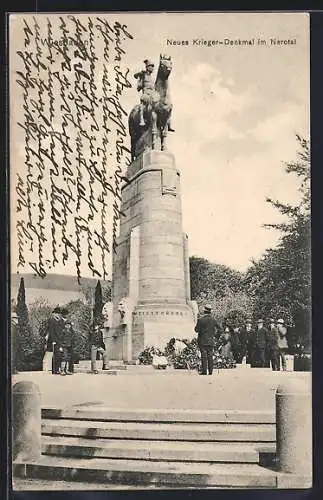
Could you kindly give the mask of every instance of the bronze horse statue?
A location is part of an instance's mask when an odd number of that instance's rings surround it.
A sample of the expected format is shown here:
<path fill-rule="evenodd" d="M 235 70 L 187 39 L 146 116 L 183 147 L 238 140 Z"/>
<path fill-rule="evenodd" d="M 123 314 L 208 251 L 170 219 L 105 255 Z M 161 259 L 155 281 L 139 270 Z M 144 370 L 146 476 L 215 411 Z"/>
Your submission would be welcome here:
<path fill-rule="evenodd" d="M 130 112 L 128 122 L 131 141 L 131 155 L 132 161 L 143 152 L 149 149 L 155 149 L 166 150 L 166 138 L 169 127 L 172 110 L 172 106 L 169 95 L 169 87 L 168 78 L 171 72 L 172 66 L 171 58 L 161 54 L 160 61 L 157 73 L 154 87 L 155 89 L 145 106 L 143 115 L 145 124 L 144 126 L 140 126 L 140 105 L 136 105 Z"/>

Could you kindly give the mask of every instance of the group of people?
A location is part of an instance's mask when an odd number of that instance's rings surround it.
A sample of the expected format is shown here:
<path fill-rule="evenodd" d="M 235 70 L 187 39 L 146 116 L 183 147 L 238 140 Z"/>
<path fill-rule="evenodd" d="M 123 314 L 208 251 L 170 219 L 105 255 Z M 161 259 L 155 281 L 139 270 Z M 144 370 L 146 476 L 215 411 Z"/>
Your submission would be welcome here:
<path fill-rule="evenodd" d="M 253 367 L 271 367 L 275 371 L 282 369 L 286 371 L 286 355 L 288 351 L 287 330 L 282 319 L 275 320 L 271 318 L 266 325 L 263 319 L 259 319 L 254 326 L 252 319 L 247 319 L 243 327 L 233 327 L 229 325 L 220 326 L 213 317 L 211 308 L 208 304 L 204 309 L 204 314 L 198 318 L 195 330 L 198 334 L 197 341 L 201 354 L 201 375 L 213 374 L 213 356 L 215 348 L 219 350 L 221 356 L 231 359 L 238 363 L 246 362 Z M 46 341 L 45 356 L 51 357 L 51 369 L 53 374 L 68 375 L 73 374 L 77 343 L 76 333 L 71 322 L 68 318 L 68 310 L 56 306 L 45 326 L 45 337 Z M 91 372 L 98 374 L 97 361 L 102 357 L 103 364 L 102 369 L 108 371 L 108 356 L 103 337 L 103 325 L 99 323 L 92 323 L 90 330 L 91 362 Z"/>
<path fill-rule="evenodd" d="M 279 371 L 281 365 L 284 372 L 286 369 L 286 355 L 288 351 L 287 330 L 283 319 L 269 319 L 267 326 L 264 320 L 259 318 L 255 326 L 251 319 L 247 319 L 243 327 L 237 327 L 227 326 L 221 327 L 212 316 L 212 310 L 208 304 L 204 309 L 204 314 L 197 321 L 195 329 L 198 335 L 197 341 L 201 354 L 201 375 L 212 374 L 213 370 L 213 356 L 214 348 L 219 349 L 221 356 L 233 359 L 236 363 L 240 363 L 244 360 L 253 367 L 258 367 L 262 368 L 271 366 L 272 370 Z"/>
<path fill-rule="evenodd" d="M 68 312 L 65 308 L 56 307 L 53 311 L 50 317 L 43 327 L 45 330 L 45 357 L 51 360 L 51 368 L 52 374 L 71 375 L 74 373 L 74 365 L 77 354 L 77 337 L 72 323 L 68 318 Z M 102 324 L 92 324 L 90 334 L 91 356 L 91 372 L 98 374 L 97 361 L 101 356 L 103 360 L 103 370 L 108 369 L 108 363 L 106 350 L 103 338 Z"/>
<path fill-rule="evenodd" d="M 74 361 L 73 350 L 75 342 L 75 332 L 73 328 L 72 322 L 67 319 L 67 310 L 57 307 L 53 311 L 50 317 L 42 328 L 45 332 L 45 338 L 46 342 L 45 347 L 45 354 L 44 359 L 51 360 L 51 368 L 53 374 L 58 374 L 65 375 L 74 373 Z"/>

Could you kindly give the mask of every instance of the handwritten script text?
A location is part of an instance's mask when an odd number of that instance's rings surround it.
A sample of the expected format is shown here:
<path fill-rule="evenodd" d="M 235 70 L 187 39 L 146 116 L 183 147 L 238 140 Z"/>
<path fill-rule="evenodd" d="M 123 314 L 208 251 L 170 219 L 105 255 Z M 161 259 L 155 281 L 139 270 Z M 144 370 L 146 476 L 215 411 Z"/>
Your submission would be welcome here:
<path fill-rule="evenodd" d="M 20 149 L 21 164 L 15 180 L 16 194 L 16 230 L 18 242 L 18 271 L 29 267 L 38 275 L 43 277 L 60 264 L 74 267 L 79 280 L 85 265 L 95 277 L 107 279 L 107 256 L 116 248 L 117 226 L 120 215 L 121 186 L 126 167 L 129 163 L 130 153 L 127 143 L 127 114 L 122 104 L 122 96 L 131 86 L 128 77 L 129 70 L 123 63 L 126 45 L 133 39 L 127 27 L 118 22 L 109 23 L 105 17 L 64 15 L 51 17 L 39 16 L 21 18 L 21 30 L 23 34 L 23 46 L 17 52 L 19 67 L 15 74 L 15 82 L 19 90 L 18 143 L 23 145 Z"/>

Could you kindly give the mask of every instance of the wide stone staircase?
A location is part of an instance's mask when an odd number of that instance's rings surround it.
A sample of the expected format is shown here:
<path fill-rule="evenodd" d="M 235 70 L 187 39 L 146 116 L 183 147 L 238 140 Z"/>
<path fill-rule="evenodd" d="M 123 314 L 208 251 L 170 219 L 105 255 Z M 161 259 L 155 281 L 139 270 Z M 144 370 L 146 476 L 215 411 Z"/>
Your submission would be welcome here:
<path fill-rule="evenodd" d="M 38 462 L 26 464 L 14 464 L 13 476 L 56 481 L 105 483 L 142 486 L 194 488 L 212 487 L 225 488 L 277 488 L 277 475 L 271 464 L 275 456 L 276 444 L 275 414 L 269 411 L 179 410 L 120 408 L 112 408 L 102 404 L 85 404 L 68 408 L 47 407 L 42 409 L 42 457 Z"/>

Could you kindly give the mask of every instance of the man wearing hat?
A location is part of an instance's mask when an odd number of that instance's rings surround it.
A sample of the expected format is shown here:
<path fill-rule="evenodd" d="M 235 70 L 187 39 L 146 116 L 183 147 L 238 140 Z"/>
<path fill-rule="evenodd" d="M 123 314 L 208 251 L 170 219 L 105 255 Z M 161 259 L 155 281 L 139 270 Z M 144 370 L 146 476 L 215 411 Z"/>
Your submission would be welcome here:
<path fill-rule="evenodd" d="M 152 60 L 146 59 L 144 60 L 145 68 L 146 69 L 134 74 L 134 78 L 138 80 L 137 86 L 137 90 L 142 92 L 140 100 L 139 114 L 140 121 L 139 125 L 142 127 L 146 125 L 144 118 L 144 112 L 147 106 L 152 104 L 154 102 L 158 102 L 160 97 L 158 93 L 155 90 L 155 83 L 153 79 L 154 64 Z M 169 122 L 168 126 L 168 130 L 174 132 L 174 130 Z"/>
<path fill-rule="evenodd" d="M 204 309 L 204 314 L 199 318 L 198 318 L 195 330 L 198 334 L 197 340 L 198 346 L 201 352 L 201 365 L 202 363 L 201 375 L 206 375 L 207 373 L 212 376 L 213 370 L 213 351 L 216 340 L 220 337 L 220 329 L 217 323 L 211 314 L 212 310 L 210 305 L 206 305 Z"/>
<path fill-rule="evenodd" d="M 97 364 L 97 360 L 100 355 L 102 355 L 103 365 L 101 370 L 108 370 L 108 352 L 107 354 L 103 336 L 103 326 L 100 322 L 99 324 L 93 324 L 92 326 L 90 338 L 91 350 L 91 372 L 98 375 Z"/>
<path fill-rule="evenodd" d="M 252 335 L 252 320 L 248 317 L 245 322 L 245 324 L 241 329 L 239 333 L 240 333 L 240 339 L 241 345 L 242 357 L 246 357 L 246 362 L 250 364 L 250 358 L 249 345 L 250 339 Z"/>
<path fill-rule="evenodd" d="M 74 370 L 73 357 L 73 350 L 75 343 L 75 333 L 72 322 L 66 319 L 62 338 L 60 342 L 61 355 L 60 374 L 63 375 L 69 375 L 73 374 Z"/>
<path fill-rule="evenodd" d="M 265 367 L 265 357 L 266 339 L 267 331 L 264 326 L 264 320 L 260 318 L 257 322 L 257 326 L 252 339 L 251 367 L 258 367 L 262 368 Z"/>
<path fill-rule="evenodd" d="M 283 319 L 278 319 L 277 321 L 278 339 L 279 353 L 281 361 L 283 371 L 286 371 L 286 360 L 285 355 L 286 355 L 288 351 L 287 330 Z"/>
<path fill-rule="evenodd" d="M 269 366 L 271 365 L 273 371 L 279 371 L 280 362 L 279 357 L 278 333 L 278 331 L 275 324 L 275 320 L 271 318 L 269 321 L 269 327 L 267 331 L 266 342 L 266 360 L 268 360 Z"/>
<path fill-rule="evenodd" d="M 52 374 L 59 374 L 60 370 L 60 343 L 64 332 L 65 322 L 63 318 L 62 311 L 60 307 L 56 307 L 53 311 L 51 317 L 50 317 L 46 326 L 47 333 L 46 338 L 47 342 L 46 349 L 47 352 L 53 352 L 52 365 Z"/>

